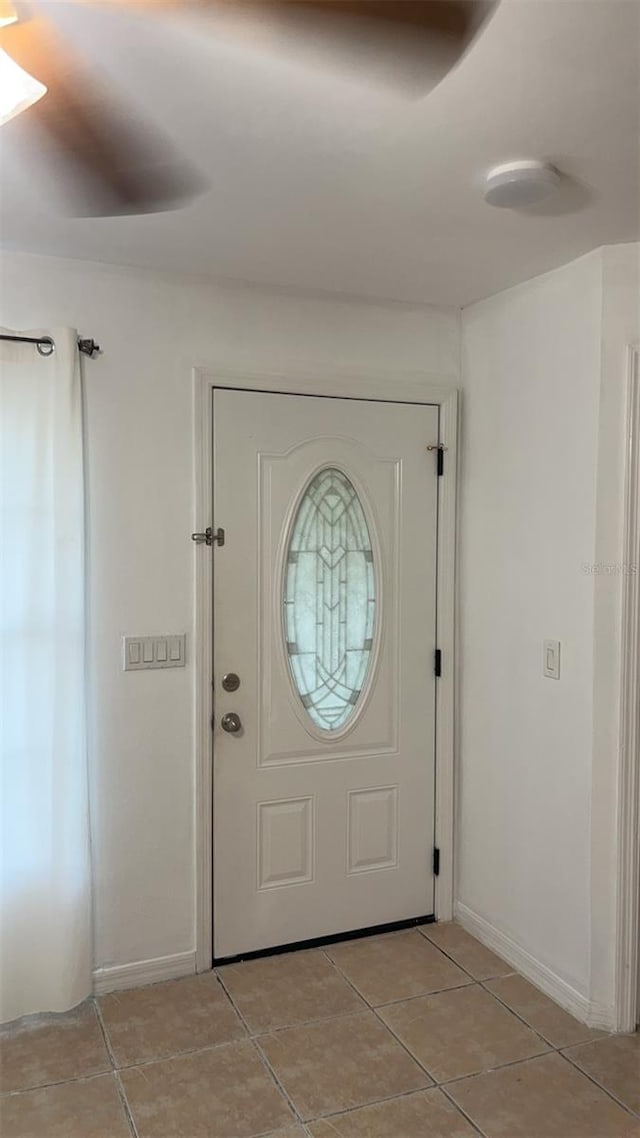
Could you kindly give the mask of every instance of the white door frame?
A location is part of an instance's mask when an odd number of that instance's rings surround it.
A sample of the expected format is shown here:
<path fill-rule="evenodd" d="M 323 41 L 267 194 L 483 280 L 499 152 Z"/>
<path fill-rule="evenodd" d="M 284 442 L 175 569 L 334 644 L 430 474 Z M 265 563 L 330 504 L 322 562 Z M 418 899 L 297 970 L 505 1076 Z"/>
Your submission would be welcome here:
<path fill-rule="evenodd" d="M 621 687 L 621 739 L 618 790 L 617 846 L 618 850 L 617 881 L 615 1011 L 615 1030 L 629 1032 L 634 1030 L 640 1008 L 639 978 L 640 956 L 638 941 L 640 934 L 640 346 L 629 347 L 625 453 L 626 464 L 623 563 L 625 568 L 623 581 Z"/>
<path fill-rule="evenodd" d="M 248 374 L 196 367 L 193 372 L 194 433 L 194 532 L 218 524 L 212 517 L 212 392 L 217 387 L 289 394 L 301 394 L 436 405 L 439 410 L 439 439 L 430 440 L 445 447 L 444 474 L 438 481 L 437 560 L 437 592 L 436 615 L 438 644 L 442 652 L 442 674 L 436 685 L 436 765 L 435 844 L 440 850 L 440 874 L 435 879 L 435 918 L 450 921 L 453 914 L 454 789 L 455 641 L 455 556 L 458 413 L 458 389 L 445 378 L 428 374 L 404 376 L 375 376 L 350 373 L 317 376 Z M 196 845 L 196 971 L 206 971 L 212 966 L 213 797 L 212 669 L 213 569 L 212 548 L 195 545 L 195 626 L 194 630 L 196 799 L 195 825 Z"/>

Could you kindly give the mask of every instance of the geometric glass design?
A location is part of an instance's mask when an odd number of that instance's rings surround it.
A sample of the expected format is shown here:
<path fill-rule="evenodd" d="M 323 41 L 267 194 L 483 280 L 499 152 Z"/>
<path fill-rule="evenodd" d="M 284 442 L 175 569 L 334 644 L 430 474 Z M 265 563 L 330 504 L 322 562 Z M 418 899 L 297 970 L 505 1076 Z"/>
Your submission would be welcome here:
<path fill-rule="evenodd" d="M 354 713 L 371 664 L 376 613 L 376 594 L 372 544 L 363 509 L 355 489 L 347 476 L 337 468 L 325 468 L 313 477 L 301 499 L 293 524 L 286 554 L 284 592 L 284 619 L 287 651 L 291 674 L 302 703 L 313 723 L 322 730 L 332 732 L 344 726 Z"/>

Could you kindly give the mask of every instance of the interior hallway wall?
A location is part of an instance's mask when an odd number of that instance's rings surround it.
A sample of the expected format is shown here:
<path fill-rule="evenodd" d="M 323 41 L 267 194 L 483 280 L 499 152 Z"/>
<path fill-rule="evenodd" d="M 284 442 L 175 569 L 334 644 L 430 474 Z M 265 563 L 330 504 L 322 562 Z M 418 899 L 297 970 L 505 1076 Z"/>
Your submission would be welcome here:
<path fill-rule="evenodd" d="M 463 402 L 460 593 L 460 682 L 458 901 L 460 916 L 510 950 L 577 1013 L 610 1023 L 613 1012 L 613 960 L 615 924 L 615 799 L 618 753 L 620 574 L 602 567 L 620 562 L 622 553 L 623 438 L 628 344 L 638 337 L 638 246 L 620 246 L 597 251 L 569 265 L 467 308 L 463 314 Z M 560 681 L 542 676 L 544 638 L 561 640 Z"/>
<path fill-rule="evenodd" d="M 103 355 L 85 363 L 89 516 L 89 632 L 91 679 L 91 754 L 95 877 L 96 966 L 108 966 L 191 952 L 194 948 L 194 751 L 192 642 L 194 550 L 189 533 L 209 520 L 193 518 L 192 367 L 197 365 L 255 373 L 361 374 L 431 376 L 457 384 L 459 365 L 459 314 L 453 310 L 294 296 L 248 287 L 218 287 L 189 279 L 32 255 L 4 254 L 0 277 L 1 323 L 14 328 L 70 325 L 101 343 Z M 121 662 L 121 636 L 187 631 L 187 667 L 175 670 L 123 673 Z"/>
<path fill-rule="evenodd" d="M 621 456 L 626 344 L 638 337 L 637 246 L 619 246 L 595 252 L 573 264 L 473 306 L 463 313 L 463 376 L 460 601 L 461 686 L 458 901 L 575 992 L 581 1007 L 611 1007 L 615 900 L 616 652 L 620 578 L 588 567 L 619 561 Z M 89 498 L 89 593 L 93 810 L 97 966 L 116 965 L 194 951 L 194 838 L 193 673 L 191 662 L 194 551 L 188 534 L 205 520 L 192 517 L 192 365 L 253 372 L 425 374 L 458 381 L 459 315 L 453 311 L 286 296 L 275 291 L 215 286 L 187 279 L 30 255 L 4 254 L 0 276 L 0 323 L 20 328 L 69 324 L 100 341 L 104 355 L 85 364 Z M 124 674 L 121 669 L 121 635 L 182 631 L 189 633 L 186 669 Z M 542 677 L 542 641 L 547 636 L 562 640 L 561 681 Z"/>

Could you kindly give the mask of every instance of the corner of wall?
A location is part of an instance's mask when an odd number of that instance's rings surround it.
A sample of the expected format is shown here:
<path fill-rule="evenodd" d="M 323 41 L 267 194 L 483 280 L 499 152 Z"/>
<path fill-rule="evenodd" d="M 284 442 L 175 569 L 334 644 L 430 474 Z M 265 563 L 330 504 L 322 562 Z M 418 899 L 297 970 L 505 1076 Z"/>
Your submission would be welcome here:
<path fill-rule="evenodd" d="M 123 965 L 109 966 L 93 969 L 93 991 L 96 996 L 113 991 L 142 986 L 196 974 L 195 952 L 186 952 L 168 956 L 132 962 Z"/>
<path fill-rule="evenodd" d="M 596 529 L 594 589 L 594 653 L 591 844 L 591 940 L 590 985 L 592 1002 L 615 1019 L 618 864 L 618 804 L 621 767 L 621 688 L 624 531 L 625 442 L 629 346 L 640 339 L 640 244 L 602 247 L 602 291 L 596 499 Z"/>
<path fill-rule="evenodd" d="M 605 938 L 610 935 L 610 922 L 596 934 L 596 911 L 610 903 L 612 876 L 596 859 L 602 841 L 594 842 L 593 819 L 601 804 L 592 785 L 594 756 L 594 597 L 601 578 L 582 576 L 581 563 L 598 561 L 599 466 L 601 426 L 605 249 L 596 249 L 567 265 L 470 307 L 462 313 L 462 371 L 465 406 L 462 454 L 462 598 L 464 660 L 458 698 L 462 708 L 458 769 L 461 773 L 463 841 L 476 842 L 484 872 L 478 872 L 472 856 L 460 856 L 456 911 L 462 923 L 577 1017 L 607 1029 L 613 1027 L 613 988 L 606 976 Z M 555 627 L 567 640 L 565 687 L 543 687 L 536 650 Z M 510 862 L 512 844 L 536 840 L 535 815 L 546 808 L 549 843 L 534 867 L 523 851 Z M 526 775 L 534 806 L 523 804 L 514 770 L 524 766 L 521 752 L 527 754 Z M 493 679 L 478 643 L 495 634 Z M 491 697 L 511 699 L 506 717 L 490 709 Z M 607 787 L 601 812 L 606 841 L 610 841 Z M 508 615 L 496 624 L 494 607 L 506 598 Z M 560 849 L 564 850 L 562 873 L 549 877 Z M 531 596 L 531 614 L 521 613 L 522 594 Z M 573 809 L 572 832 L 566 833 L 566 809 Z M 492 527 L 493 542 L 487 543 L 486 526 Z M 577 505 L 569 527 L 565 519 Z"/>
<path fill-rule="evenodd" d="M 517 941 L 462 903 L 456 902 L 454 911 L 456 919 L 468 932 L 498 955 L 545 994 L 576 1018 L 592 1027 L 608 1030 L 614 1030 L 613 1008 L 596 1004 L 529 952 Z"/>

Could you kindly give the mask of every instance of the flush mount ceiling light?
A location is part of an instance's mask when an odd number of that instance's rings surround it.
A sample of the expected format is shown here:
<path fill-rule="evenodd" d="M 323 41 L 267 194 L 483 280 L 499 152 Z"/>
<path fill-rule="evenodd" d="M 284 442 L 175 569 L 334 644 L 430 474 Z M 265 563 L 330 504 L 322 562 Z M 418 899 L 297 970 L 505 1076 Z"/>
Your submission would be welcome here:
<path fill-rule="evenodd" d="M 536 204 L 547 198 L 559 185 L 560 175 L 552 166 L 536 160 L 524 160 L 501 164 L 491 169 L 485 179 L 484 193 L 485 201 L 494 207 L 516 209 Z"/>

